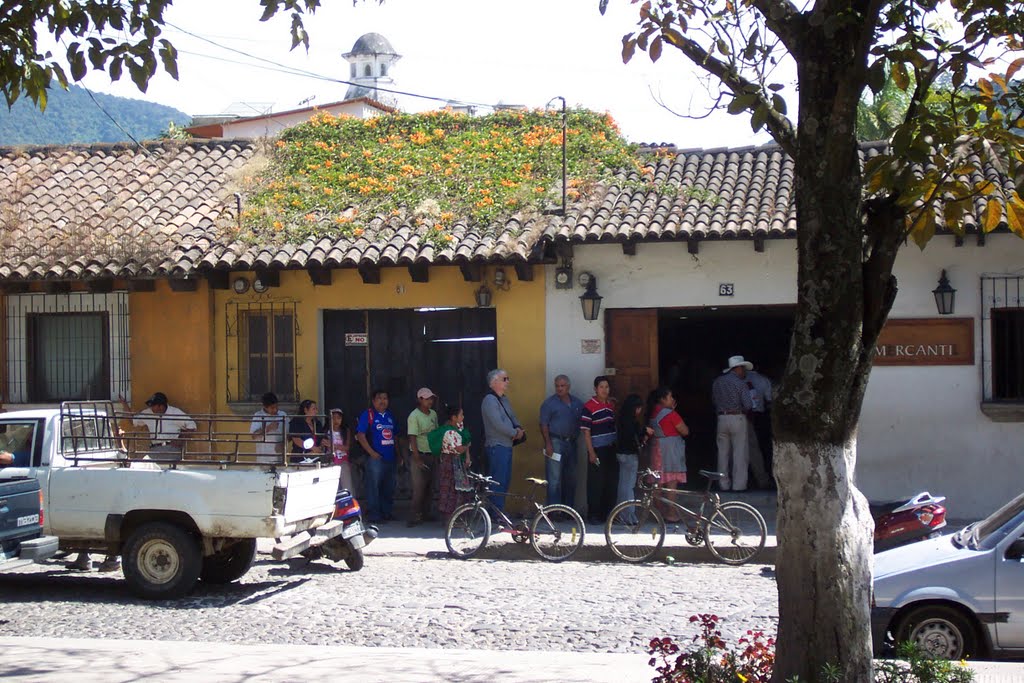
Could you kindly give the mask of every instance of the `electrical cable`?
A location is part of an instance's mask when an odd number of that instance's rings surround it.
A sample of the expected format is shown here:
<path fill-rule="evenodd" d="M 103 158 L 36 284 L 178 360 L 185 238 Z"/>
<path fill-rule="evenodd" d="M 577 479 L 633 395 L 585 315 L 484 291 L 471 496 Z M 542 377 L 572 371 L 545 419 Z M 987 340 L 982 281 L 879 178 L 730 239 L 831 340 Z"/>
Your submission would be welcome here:
<path fill-rule="evenodd" d="M 290 71 L 294 75 L 303 75 L 315 79 L 347 85 L 369 87 L 359 83 L 327 76 L 295 67 L 291 67 L 241 50 L 224 45 L 171 23 L 167 21 L 167 25 L 180 32 L 224 50 L 231 52 Z M 446 103 L 495 109 L 498 105 L 427 95 L 406 91 L 375 86 L 372 88 L 381 92 Z"/>

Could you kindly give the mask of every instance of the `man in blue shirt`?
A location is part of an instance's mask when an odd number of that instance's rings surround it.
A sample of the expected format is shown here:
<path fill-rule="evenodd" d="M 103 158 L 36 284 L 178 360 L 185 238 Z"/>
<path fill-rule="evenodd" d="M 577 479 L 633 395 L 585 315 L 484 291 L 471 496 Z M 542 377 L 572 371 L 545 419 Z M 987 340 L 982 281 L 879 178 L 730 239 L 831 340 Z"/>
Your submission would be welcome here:
<path fill-rule="evenodd" d="M 394 418 L 389 409 L 389 393 L 383 390 L 375 390 L 372 395 L 372 407 L 362 413 L 359 417 L 357 427 L 356 440 L 363 448 L 367 455 L 364 486 L 368 521 L 374 523 L 392 521 L 393 500 L 396 478 L 396 442 L 398 431 Z"/>
<path fill-rule="evenodd" d="M 539 418 L 541 432 L 545 446 L 545 474 L 547 481 L 547 503 L 573 506 L 576 485 L 577 448 L 580 420 L 583 409 L 583 402 L 570 393 L 571 383 L 567 375 L 561 374 L 554 378 L 555 393 L 547 398 L 541 405 Z"/>

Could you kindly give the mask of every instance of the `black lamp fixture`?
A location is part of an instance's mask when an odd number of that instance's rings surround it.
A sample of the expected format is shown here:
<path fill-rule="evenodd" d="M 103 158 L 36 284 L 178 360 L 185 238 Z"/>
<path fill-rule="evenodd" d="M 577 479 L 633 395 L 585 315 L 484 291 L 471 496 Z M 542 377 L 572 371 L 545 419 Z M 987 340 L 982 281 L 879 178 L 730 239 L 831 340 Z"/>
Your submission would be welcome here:
<path fill-rule="evenodd" d="M 586 291 L 579 297 L 583 313 L 584 319 L 588 321 L 594 321 L 598 318 L 603 297 L 598 294 L 596 290 L 596 277 L 591 276 L 586 281 Z"/>
<path fill-rule="evenodd" d="M 474 292 L 477 306 L 483 308 L 490 307 L 492 300 L 492 291 L 484 284 Z"/>
<path fill-rule="evenodd" d="M 943 268 L 938 283 L 938 287 L 932 290 L 935 300 L 938 314 L 943 315 L 949 315 L 954 313 L 956 289 L 951 286 L 946 274 L 946 270 Z"/>

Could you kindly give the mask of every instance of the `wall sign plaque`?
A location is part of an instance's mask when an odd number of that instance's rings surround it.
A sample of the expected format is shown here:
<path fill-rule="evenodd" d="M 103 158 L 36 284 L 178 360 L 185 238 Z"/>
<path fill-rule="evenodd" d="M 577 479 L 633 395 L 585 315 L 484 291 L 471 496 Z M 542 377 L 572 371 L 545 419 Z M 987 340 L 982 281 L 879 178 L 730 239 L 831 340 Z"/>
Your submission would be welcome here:
<path fill-rule="evenodd" d="M 910 318 L 888 320 L 879 337 L 874 365 L 879 366 L 907 365 L 912 366 L 935 365 L 971 365 L 975 364 L 974 341 L 974 318 Z"/>
<path fill-rule="evenodd" d="M 368 333 L 345 333 L 345 347 L 351 347 L 368 346 Z"/>

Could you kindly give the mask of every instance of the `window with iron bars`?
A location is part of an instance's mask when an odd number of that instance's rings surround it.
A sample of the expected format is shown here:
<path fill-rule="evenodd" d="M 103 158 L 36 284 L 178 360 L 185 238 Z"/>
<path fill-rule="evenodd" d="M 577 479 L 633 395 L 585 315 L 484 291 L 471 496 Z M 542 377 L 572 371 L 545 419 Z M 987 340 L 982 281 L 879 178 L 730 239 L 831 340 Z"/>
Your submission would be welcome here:
<path fill-rule="evenodd" d="M 229 355 L 227 384 L 228 390 L 227 402 L 258 402 L 265 392 L 274 392 L 280 401 L 297 401 L 297 366 L 295 354 L 296 342 L 299 332 L 295 302 L 261 302 L 247 303 L 231 302 L 227 308 L 227 347 Z M 233 356 L 235 363 L 229 362 Z"/>
<path fill-rule="evenodd" d="M 5 313 L 7 384 L 5 401 L 12 403 L 54 403 L 66 400 L 107 400 L 120 394 L 130 399 L 130 336 L 127 292 L 99 293 L 76 292 L 65 294 L 34 293 L 7 296 Z"/>
<path fill-rule="evenodd" d="M 999 276 L 982 276 L 981 281 L 982 323 L 981 332 L 983 395 L 985 401 L 1024 403 L 1024 275 L 1003 275 Z"/>

